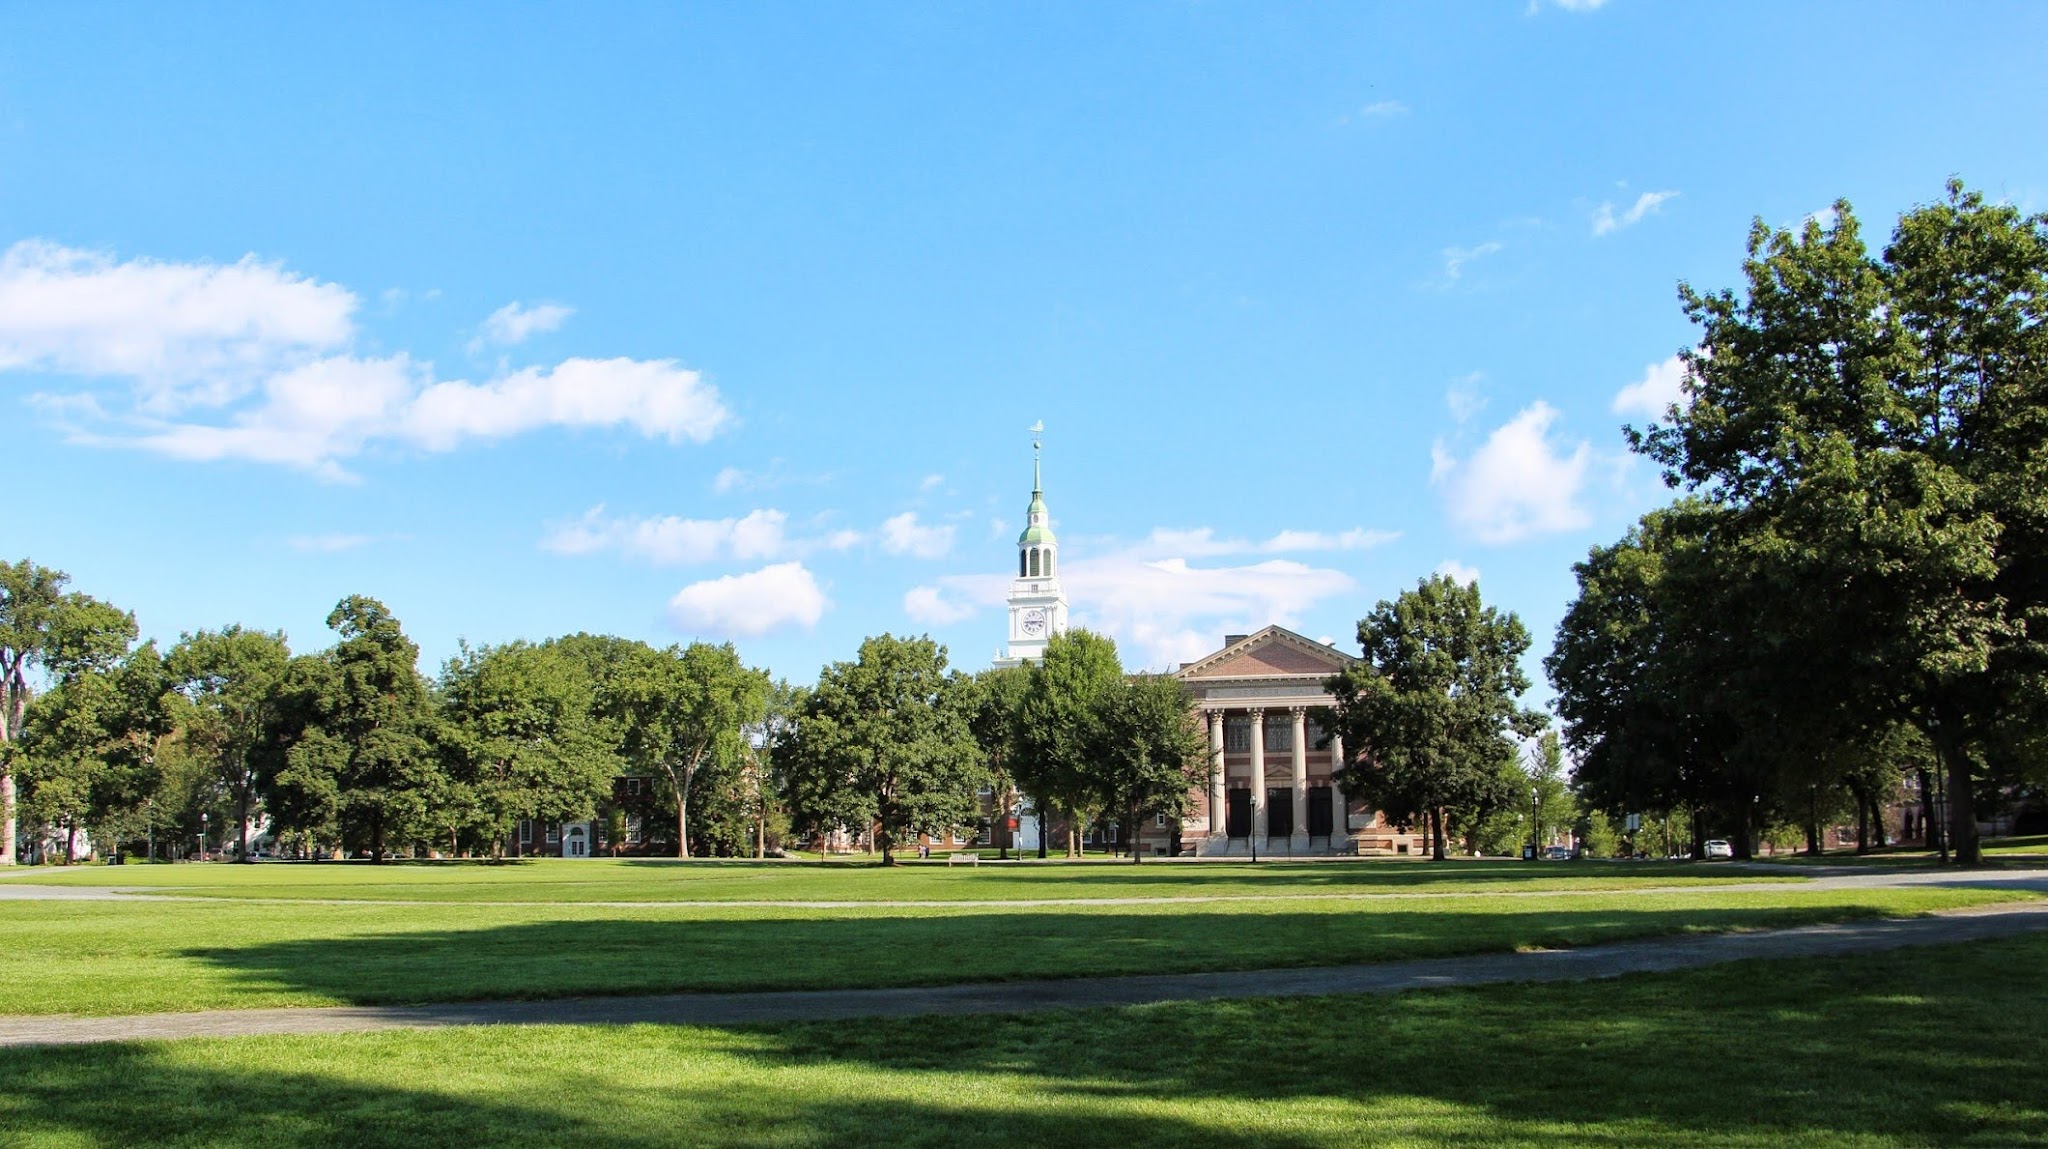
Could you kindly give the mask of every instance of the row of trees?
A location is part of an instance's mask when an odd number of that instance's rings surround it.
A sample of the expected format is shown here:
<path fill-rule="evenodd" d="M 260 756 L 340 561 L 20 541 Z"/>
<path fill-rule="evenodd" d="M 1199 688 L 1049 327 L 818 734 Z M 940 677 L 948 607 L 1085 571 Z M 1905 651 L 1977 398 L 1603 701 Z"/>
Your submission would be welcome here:
<path fill-rule="evenodd" d="M 1794 231 L 1753 225 L 1741 293 L 1680 291 L 1701 336 L 1686 356 L 1685 398 L 1661 423 L 1628 435 L 1684 496 L 1575 566 L 1579 587 L 1547 663 L 1583 801 L 1612 812 L 1686 810 L 1696 839 L 1714 829 L 1746 856 L 1771 825 L 1799 825 L 1816 851 L 1822 824 L 1852 814 L 1870 841 L 1882 834 L 1881 802 L 1909 775 L 1937 815 L 1933 839 L 1965 865 L 1979 862 L 1978 810 L 2022 786 L 2039 785 L 2048 736 L 2048 295 L 2048 217 L 2025 215 L 1951 182 L 1945 200 L 1905 212 L 1881 253 L 1870 252 L 1848 203 Z"/>
<path fill-rule="evenodd" d="M 672 812 L 677 851 L 737 852 L 749 836 L 761 842 L 773 802 L 750 749 L 790 692 L 741 662 L 732 647 L 701 644 L 661 649 L 625 639 L 576 635 L 544 642 L 462 649 L 431 682 L 417 670 L 418 649 L 383 603 L 356 595 L 341 601 L 327 620 L 339 640 L 325 651 L 294 656 L 282 634 L 232 627 L 183 635 L 167 653 L 137 638 L 132 615 L 65 588 L 65 575 L 24 560 L 0 569 L 0 814 L 5 860 L 12 861 L 17 820 L 56 834 L 68 855 L 83 832 L 108 851 L 179 855 L 213 837 L 246 858 L 259 812 L 281 847 L 315 855 L 343 849 L 382 858 L 396 851 L 469 854 L 501 851 L 521 818 L 554 822 L 590 819 L 614 802 L 614 779 L 628 774 L 648 780 L 647 802 Z"/>
<path fill-rule="evenodd" d="M 233 627 L 183 635 L 168 652 L 140 643 L 132 615 L 68 588 L 64 574 L 25 561 L 0 567 L 0 812 L 9 862 L 17 820 L 59 840 L 67 858 L 84 834 L 107 852 L 179 857 L 212 841 L 248 858 L 253 829 L 264 816 L 279 848 L 302 854 L 490 854 L 520 848 L 515 826 L 606 818 L 614 845 L 628 836 L 624 818 L 663 811 L 668 821 L 641 825 L 640 841 L 670 844 L 678 855 L 760 853 L 787 828 L 806 836 L 842 828 L 876 836 L 886 861 L 907 837 L 972 830 L 1006 811 L 1017 791 L 1083 820 L 1116 819 L 1129 828 L 1158 813 L 1179 817 L 1208 760 L 1179 682 L 1164 676 L 1125 677 L 1110 640 L 1082 631 L 1061 637 L 1041 664 L 968 676 L 948 669 L 945 650 L 928 638 L 872 637 L 853 660 L 826 667 L 815 687 L 795 689 L 743 664 L 730 644 L 667 647 L 592 634 L 460 650 L 431 681 L 417 671 L 418 649 L 383 603 L 356 595 L 341 601 L 327 620 L 338 639 L 328 650 L 294 656 L 283 634 Z M 624 801 L 616 781 L 638 778 L 639 805 Z"/>
<path fill-rule="evenodd" d="M 1058 809 L 1072 828 L 1106 819 L 1122 825 L 1127 842 L 1145 818 L 1181 818 L 1208 771 L 1208 755 L 1181 682 L 1166 675 L 1125 675 L 1112 640 L 1084 629 L 1053 638 L 1042 660 L 1025 666 L 992 669 L 973 676 L 947 671 L 945 650 L 929 639 L 881 636 L 864 641 L 856 660 L 828 665 L 815 688 L 803 694 L 771 743 L 771 759 L 797 830 L 821 834 L 843 827 L 873 827 L 885 863 L 901 841 L 976 825 L 985 817 L 1004 817 L 1021 794 L 1038 814 L 1042 857 L 1046 813 Z"/>

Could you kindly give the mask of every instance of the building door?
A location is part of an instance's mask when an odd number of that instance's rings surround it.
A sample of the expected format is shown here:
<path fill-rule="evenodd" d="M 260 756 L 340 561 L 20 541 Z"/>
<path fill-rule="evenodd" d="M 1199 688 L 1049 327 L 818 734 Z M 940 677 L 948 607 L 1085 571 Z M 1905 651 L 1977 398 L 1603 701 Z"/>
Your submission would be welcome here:
<path fill-rule="evenodd" d="M 1251 795 L 1249 789 L 1231 789 L 1226 792 L 1226 835 L 1231 838 L 1246 838 L 1250 836 L 1252 822 Z"/>
<path fill-rule="evenodd" d="M 1327 785 L 1309 788 L 1307 796 L 1307 812 L 1308 832 L 1310 836 L 1331 836 L 1333 832 L 1333 789 Z"/>
<path fill-rule="evenodd" d="M 1291 837 L 1293 830 L 1292 788 L 1268 788 L 1268 838 L 1278 838 Z"/>

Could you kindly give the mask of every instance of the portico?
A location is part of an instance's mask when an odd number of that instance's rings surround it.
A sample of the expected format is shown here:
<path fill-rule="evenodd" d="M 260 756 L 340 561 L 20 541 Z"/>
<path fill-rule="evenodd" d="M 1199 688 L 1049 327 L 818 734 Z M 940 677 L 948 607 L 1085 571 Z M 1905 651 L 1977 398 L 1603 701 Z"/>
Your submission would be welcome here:
<path fill-rule="evenodd" d="M 1182 667 L 1176 674 L 1187 684 L 1208 734 L 1212 758 L 1211 780 L 1197 811 L 1183 825 L 1184 841 L 1206 855 L 1314 856 L 1357 853 L 1362 836 L 1369 852 L 1402 853 L 1413 836 L 1392 831 L 1374 811 L 1358 808 L 1333 781 L 1334 772 L 1348 760 L 1340 735 L 1322 730 L 1313 713 L 1333 703 L 1323 681 L 1357 660 L 1337 650 L 1274 625 L 1253 634 L 1227 636 L 1223 650 Z"/>

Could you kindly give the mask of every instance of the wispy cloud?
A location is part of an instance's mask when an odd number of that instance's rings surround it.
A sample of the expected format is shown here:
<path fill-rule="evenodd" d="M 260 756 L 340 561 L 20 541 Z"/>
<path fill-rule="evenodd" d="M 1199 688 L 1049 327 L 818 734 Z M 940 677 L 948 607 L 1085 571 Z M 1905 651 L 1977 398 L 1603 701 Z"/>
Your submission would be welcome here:
<path fill-rule="evenodd" d="M 523 343 L 533 335 L 557 330 L 573 312 L 573 308 L 553 303 L 540 303 L 530 306 L 514 301 L 500 308 L 487 317 L 469 346 L 471 353 L 479 353 L 488 346 L 511 347 Z"/>
<path fill-rule="evenodd" d="M 376 541 L 376 536 L 365 534 L 351 534 L 336 533 L 330 534 L 291 536 L 285 541 L 290 548 L 304 553 L 321 554 L 331 554 L 357 549 Z"/>
<path fill-rule="evenodd" d="M 841 530 L 794 538 L 787 532 L 788 514 L 773 508 L 757 509 L 737 518 L 695 519 L 677 516 L 623 517 L 608 515 L 603 504 L 590 509 L 576 521 L 553 527 L 540 543 L 543 550 L 566 555 L 610 553 L 659 565 L 693 565 L 728 559 L 743 561 L 784 558 L 848 549 L 863 540 L 857 531 Z"/>
<path fill-rule="evenodd" d="M 1449 576 L 1458 583 L 1469 584 L 1479 582 L 1480 574 L 1478 569 L 1453 559 L 1446 559 L 1434 569 L 1433 574 Z"/>
<path fill-rule="evenodd" d="M 905 512 L 885 520 L 881 527 L 880 535 L 882 548 L 890 554 L 907 555 L 927 559 L 941 558 L 951 552 L 957 528 L 953 525 L 921 525 L 915 512 Z"/>
<path fill-rule="evenodd" d="M 1446 282 L 1460 279 L 1466 266 L 1473 262 L 1504 250 L 1505 245 L 1497 241 L 1489 241 L 1473 247 L 1448 247 L 1442 250 L 1443 266 L 1443 275 Z"/>
<path fill-rule="evenodd" d="M 1674 190 L 1641 193 L 1631 206 L 1617 215 L 1615 205 L 1611 202 L 1603 202 L 1594 210 L 1592 218 L 1592 234 L 1597 237 L 1604 236 L 1636 224 L 1650 214 L 1657 212 L 1665 202 L 1677 197 L 1680 193 Z"/>

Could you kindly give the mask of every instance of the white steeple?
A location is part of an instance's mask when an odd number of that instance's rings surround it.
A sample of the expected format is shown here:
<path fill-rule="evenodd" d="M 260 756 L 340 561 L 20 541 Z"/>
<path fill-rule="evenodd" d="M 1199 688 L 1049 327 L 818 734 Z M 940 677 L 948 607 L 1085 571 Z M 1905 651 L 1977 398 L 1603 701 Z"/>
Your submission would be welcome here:
<path fill-rule="evenodd" d="M 996 660 L 997 666 L 1016 665 L 1023 661 L 1042 658 L 1048 639 L 1067 630 L 1067 601 L 1057 574 L 1057 541 L 1049 521 L 1049 513 L 1043 496 L 1041 459 L 1043 422 L 1033 426 L 1033 487 L 1024 531 L 1019 535 L 1017 574 L 1009 594 L 1009 635 L 1005 657 Z"/>

